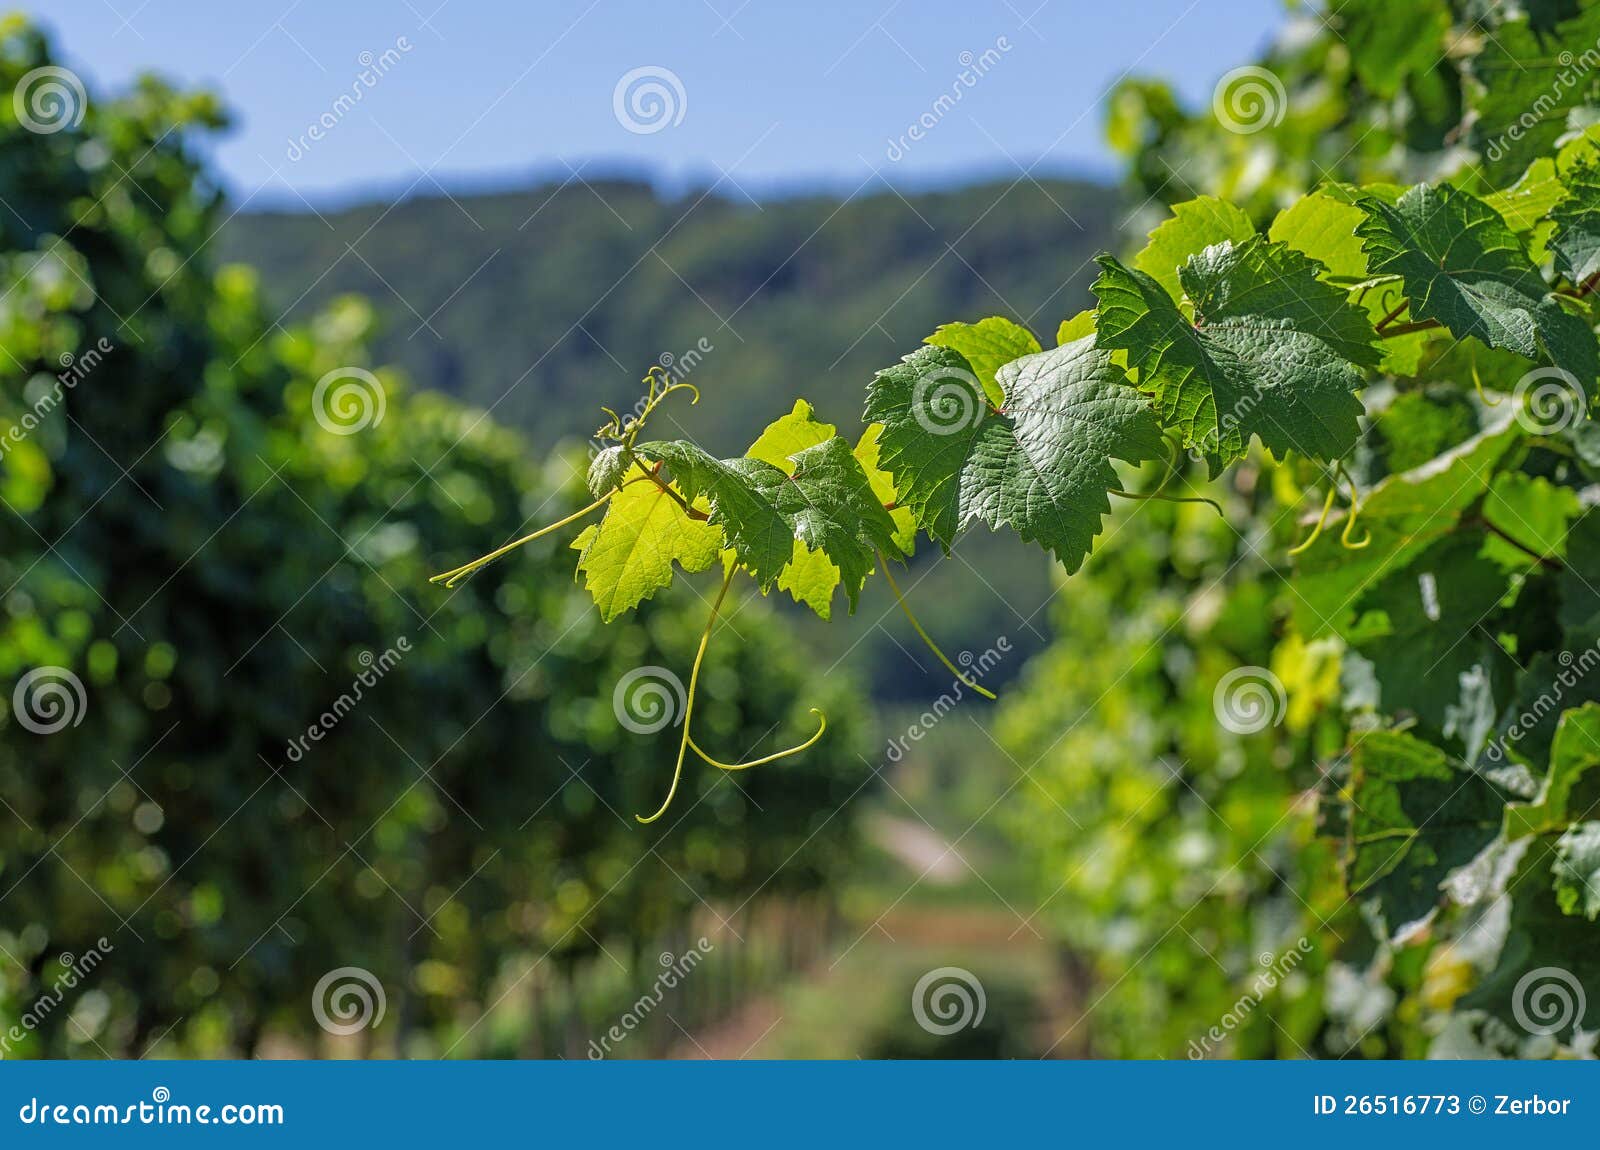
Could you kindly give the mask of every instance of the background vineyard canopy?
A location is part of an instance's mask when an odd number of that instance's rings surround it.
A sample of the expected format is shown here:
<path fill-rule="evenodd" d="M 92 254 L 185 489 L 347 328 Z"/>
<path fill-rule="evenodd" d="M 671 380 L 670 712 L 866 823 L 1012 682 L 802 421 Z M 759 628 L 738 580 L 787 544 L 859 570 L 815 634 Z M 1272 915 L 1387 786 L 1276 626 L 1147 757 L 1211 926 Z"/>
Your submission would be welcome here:
<path fill-rule="evenodd" d="M 383 386 L 389 414 L 354 436 L 326 435 L 313 410 L 314 381 L 351 362 L 364 321 L 354 304 L 306 331 L 268 339 L 250 284 L 237 271 L 153 290 L 168 262 L 129 258 L 155 227 L 176 260 L 196 253 L 215 205 L 176 146 L 151 148 L 168 120 L 215 121 L 210 104 L 159 90 L 99 111 L 110 144 L 151 149 L 176 212 L 92 193 L 109 176 L 66 149 L 73 138 L 13 133 L 23 200 L 52 225 L 8 239 L 19 285 L 34 285 L 12 354 L 40 365 L 116 338 L 119 299 L 162 339 L 105 359 L 149 372 L 144 419 L 72 406 L 85 436 L 36 447 L 14 525 L 31 607 L 7 622 L 15 666 L 82 667 L 108 701 L 45 747 L 59 780 L 83 769 L 83 737 L 135 757 L 160 734 L 160 711 L 182 705 L 184 825 L 167 806 L 153 832 L 77 813 L 72 789 L 52 793 L 14 751 L 22 815 L 67 832 L 37 839 L 17 889 L 66 841 L 119 900 L 82 904 L 82 931 L 109 906 L 129 931 L 144 908 L 182 962 L 211 1037 L 246 1048 L 293 1013 L 263 1018 L 216 968 L 232 921 L 214 908 L 263 896 L 249 856 L 224 889 L 188 892 L 170 844 L 118 852 L 132 834 L 189 834 L 224 809 L 197 779 L 235 790 L 216 747 L 264 753 L 319 709 L 270 678 L 288 646 L 252 655 L 260 699 L 206 689 L 224 676 L 189 655 L 194 613 L 209 602 L 227 623 L 261 571 L 286 603 L 326 566 L 343 574 L 313 632 L 331 664 L 413 632 L 420 648 L 394 668 L 429 704 L 395 711 L 404 747 L 436 748 L 457 773 L 408 780 L 395 807 L 393 779 L 289 778 L 268 760 L 260 778 L 313 791 L 279 813 L 310 822 L 320 803 L 401 821 L 373 839 L 382 886 L 363 942 L 374 963 L 435 870 L 507 868 L 504 888 L 472 888 L 503 934 L 462 931 L 412 967 L 418 1043 L 442 1042 L 450 994 L 488 995 L 504 952 L 553 937 L 560 948 L 601 907 L 630 938 L 674 923 L 671 881 L 649 873 L 638 900 L 593 896 L 638 847 L 615 810 L 654 810 L 671 752 L 583 778 L 602 808 L 550 811 L 548 837 L 443 834 L 457 789 L 504 793 L 506 731 L 480 731 L 474 706 L 571 642 L 554 623 L 578 618 L 589 647 L 528 699 L 524 720 L 582 753 L 617 739 L 605 688 L 626 666 L 687 665 L 701 626 L 655 596 L 673 570 L 607 559 L 605 534 L 647 529 L 684 569 L 741 568 L 826 616 L 841 581 L 849 599 L 922 533 L 948 550 L 969 521 L 1011 527 L 1073 571 L 1053 617 L 1057 638 L 1002 706 L 998 737 L 1026 775 L 1001 814 L 1050 922 L 1093 986 L 1096 1048 L 1111 1054 L 1590 1054 L 1600 1020 L 1594 959 L 1600 684 L 1587 676 L 1600 640 L 1589 401 L 1600 381 L 1594 330 L 1597 5 L 1484 12 L 1439 1 L 1314 13 L 1260 64 L 1224 76 L 1209 107 L 1187 111 L 1159 82 L 1131 81 L 1112 95 L 1110 129 L 1146 198 L 1172 206 L 1144 246 L 1101 258 L 1092 311 L 1064 318 L 1051 350 L 1013 319 L 973 317 L 946 325 L 868 383 L 862 436 L 836 437 L 833 415 L 796 402 L 745 455 L 719 460 L 691 441 L 637 441 L 622 421 L 590 476 L 606 517 L 579 541 L 577 561 L 607 618 L 639 606 L 642 628 L 573 616 L 559 550 L 539 544 L 473 576 L 456 599 L 422 598 L 424 561 L 490 552 L 532 519 L 515 441 L 485 425 L 476 485 L 418 482 L 410 466 L 471 420 L 442 400 Z M 772 848 L 790 818 L 803 847 L 860 780 L 843 759 L 812 754 L 741 776 L 783 798 L 771 823 L 716 771 L 686 775 L 704 807 L 727 803 L 699 850 L 681 858 L 715 892 L 797 877 Z M 722 656 L 764 668 L 718 698 L 726 741 L 754 746 L 783 722 L 804 738 L 796 704 L 827 693 L 763 626 Z M 135 1046 L 175 1012 L 160 977 L 126 987 L 118 1044 Z M 506 912 L 516 882 L 567 867 L 578 886 L 560 914 Z M 61 550 L 91 500 L 112 501 L 123 529 L 71 553 L 102 580 L 91 585 Z M 307 951 L 269 938 L 248 969 L 270 987 L 302 987 Z M 72 877 L 50 866 L 33 878 L 41 927 L 25 945 L 36 975 L 64 915 L 42 909 Z M 242 551 L 188 564 L 183 546 L 224 513 L 248 527 Z M 322 524 L 285 574 L 272 511 L 306 525 L 297 504 Z M 113 459 L 141 459 L 108 491 L 90 433 Z M 275 634 L 273 605 L 252 592 L 250 634 Z M 24 65 L 47 61 L 36 35 L 12 27 Z M 296 879 L 342 855 L 333 832 Z M 397 488 L 412 531 L 397 533 L 386 495 Z M 149 869 L 101 876 L 117 852 Z M 188 446 L 143 461 L 147 437 Z M 134 629 L 161 621 L 165 655 Z M 849 857 L 819 853 L 811 883 Z M 310 930 L 348 927 L 331 906 Z M 380 747 L 385 729 L 338 732 Z M 656 501 L 631 518 L 622 497 Z"/>

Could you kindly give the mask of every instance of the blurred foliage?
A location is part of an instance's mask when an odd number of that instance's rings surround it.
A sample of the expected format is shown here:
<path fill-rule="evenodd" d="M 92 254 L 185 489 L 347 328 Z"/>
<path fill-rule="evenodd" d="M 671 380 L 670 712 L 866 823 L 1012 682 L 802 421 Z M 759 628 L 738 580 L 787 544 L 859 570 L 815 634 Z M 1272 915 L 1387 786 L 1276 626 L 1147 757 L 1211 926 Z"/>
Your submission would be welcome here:
<path fill-rule="evenodd" d="M 865 781 L 863 716 L 844 677 L 807 678 L 807 659 L 754 602 L 729 611 L 706 664 L 696 717 L 704 743 L 741 755 L 795 741 L 816 705 L 830 717 L 827 741 L 797 762 L 737 779 L 696 771 L 671 819 L 645 832 L 631 816 L 656 804 L 671 768 L 672 740 L 628 733 L 613 714 L 613 685 L 639 665 L 686 670 L 706 614 L 694 595 L 651 603 L 626 622 L 604 628 L 572 580 L 566 537 L 543 541 L 449 593 L 426 584 L 426 576 L 500 544 L 530 520 L 586 501 L 568 459 L 533 465 L 524 439 L 449 397 L 408 391 L 399 372 L 377 368 L 384 415 L 353 434 L 335 434 L 313 408 L 316 383 L 332 370 L 365 366 L 375 319 L 367 303 L 340 297 L 291 324 L 277 323 L 249 269 L 215 266 L 208 243 L 221 223 L 221 197 L 193 156 L 197 137 L 224 124 L 216 101 L 147 79 L 117 100 L 92 92 L 80 120 L 43 133 L 18 122 L 12 92 L 53 57 L 38 31 L 10 17 L 0 36 L 0 425 L 9 429 L 0 468 L 0 672 L 11 685 L 38 668 L 61 668 L 84 687 L 55 733 L 38 733 L 7 707 L 0 728 L 0 1017 L 23 1028 L 7 1055 L 248 1054 L 270 1040 L 289 1050 L 318 1050 L 312 988 L 331 968 L 363 966 L 385 986 L 389 1022 L 369 1033 L 375 1050 L 413 1054 L 483 1050 L 479 1018 L 535 972 L 575 972 L 596 956 L 653 969 L 657 940 L 717 908 L 818 890 L 850 864 L 856 840 L 849 805 Z M 110 954 L 63 992 L 57 976 L 105 938 Z M 587 411 L 594 392 L 560 400 Z"/>

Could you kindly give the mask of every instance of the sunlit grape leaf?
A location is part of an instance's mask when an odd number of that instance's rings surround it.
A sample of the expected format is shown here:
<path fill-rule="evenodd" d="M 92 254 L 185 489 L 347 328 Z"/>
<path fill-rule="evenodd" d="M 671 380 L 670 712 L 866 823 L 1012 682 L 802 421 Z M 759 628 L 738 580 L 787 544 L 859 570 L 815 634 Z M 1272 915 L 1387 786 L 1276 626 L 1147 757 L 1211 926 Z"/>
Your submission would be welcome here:
<path fill-rule="evenodd" d="M 1209 453 L 1213 475 L 1229 462 L 1242 457 L 1252 434 L 1280 458 L 1291 451 L 1319 459 L 1338 459 L 1356 442 L 1362 406 L 1354 391 L 1363 381 L 1357 365 L 1376 365 L 1379 358 L 1366 317 L 1349 303 L 1344 291 L 1318 280 L 1318 265 L 1290 248 L 1256 237 L 1240 245 L 1221 243 L 1189 259 L 1179 276 L 1196 312 L 1192 324 L 1154 280 L 1106 255 L 1099 258 L 1103 270 L 1093 289 L 1099 298 L 1097 338 L 1102 346 L 1126 349 L 1144 390 L 1153 392 L 1164 421 L 1180 428 L 1186 444 Z"/>
<path fill-rule="evenodd" d="M 1488 539 L 1484 553 L 1512 571 L 1525 571 L 1541 557 L 1557 560 L 1565 556 L 1570 525 L 1583 511 L 1581 500 L 1574 489 L 1552 483 L 1543 477 L 1513 471 L 1496 476 L 1485 499 L 1482 515 L 1499 532 Z"/>
<path fill-rule="evenodd" d="M 1227 241 L 1243 242 L 1257 233 L 1249 216 L 1235 205 L 1213 196 L 1204 195 L 1172 206 L 1172 216 L 1150 232 L 1146 246 L 1132 259 L 1132 265 L 1157 281 L 1173 300 L 1180 299 L 1182 290 L 1177 270 L 1190 258 L 1212 245 Z"/>
<path fill-rule="evenodd" d="M 1556 206 L 1551 213 L 1555 228 L 1550 244 L 1557 270 L 1575 284 L 1580 284 L 1600 272 L 1600 167 L 1590 161 L 1575 165 L 1563 175 L 1563 183 L 1570 194 L 1568 198 Z"/>
<path fill-rule="evenodd" d="M 943 325 L 924 340 L 927 344 L 949 348 L 961 354 L 979 380 L 991 405 L 998 406 L 1004 399 L 995 378 L 999 368 L 1010 361 L 1041 350 L 1037 338 L 1025 328 L 1004 317 L 989 317 L 974 323 L 957 322 Z"/>
<path fill-rule="evenodd" d="M 606 623 L 651 597 L 672 581 L 674 561 L 687 572 L 703 571 L 713 563 L 723 543 L 723 532 L 715 525 L 689 517 L 680 504 L 653 482 L 629 483 L 613 496 L 600 523 L 589 526 L 571 544 L 581 553 L 576 564 Z"/>
<path fill-rule="evenodd" d="M 763 590 L 771 587 L 793 559 L 795 539 L 824 554 L 838 570 L 853 610 L 877 549 L 895 558 L 894 525 L 844 439 L 833 437 L 794 454 L 792 474 L 763 460 L 748 458 L 717 460 L 688 441 L 657 442 L 639 446 L 640 455 L 665 463 L 676 486 L 690 503 L 703 496 L 709 501 L 711 522 L 721 526 L 739 562 L 748 568 Z"/>
<path fill-rule="evenodd" d="M 863 432 L 854 450 L 855 455 L 867 476 L 874 494 L 885 507 L 891 508 L 890 514 L 895 526 L 894 540 L 902 553 L 908 557 L 914 553 L 917 530 L 916 520 L 910 508 L 901 504 L 892 476 L 880 466 L 882 424 L 871 424 Z"/>
<path fill-rule="evenodd" d="M 1074 343 L 1014 360 L 998 372 L 1005 403 L 999 412 L 989 407 L 965 359 L 951 349 L 924 347 L 875 377 L 869 385 L 865 419 L 882 423 L 880 460 L 921 527 L 948 550 L 963 524 L 976 518 L 994 528 L 1010 524 L 1024 540 L 1043 543 L 1071 572 L 1082 562 L 1109 509 L 1108 491 L 1119 486 L 1112 458 L 1136 463 L 1162 455 L 1161 430 L 1148 403 L 1089 336 Z"/>
<path fill-rule="evenodd" d="M 1282 243 L 1323 264 L 1331 275 L 1355 278 L 1365 275 L 1367 268 L 1366 256 L 1355 230 L 1366 214 L 1358 207 L 1322 193 L 1310 193 L 1300 198 L 1277 215 L 1268 231 L 1270 240 Z"/>

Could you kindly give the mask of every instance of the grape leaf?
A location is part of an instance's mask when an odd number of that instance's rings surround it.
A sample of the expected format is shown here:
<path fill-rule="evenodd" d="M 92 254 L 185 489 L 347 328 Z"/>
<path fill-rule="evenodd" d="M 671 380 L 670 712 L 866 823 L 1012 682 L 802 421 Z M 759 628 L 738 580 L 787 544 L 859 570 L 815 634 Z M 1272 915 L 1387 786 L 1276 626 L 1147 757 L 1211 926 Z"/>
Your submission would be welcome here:
<path fill-rule="evenodd" d="M 1269 228 L 1268 237 L 1322 263 L 1331 274 L 1347 277 L 1361 277 L 1367 273 L 1367 259 L 1355 229 L 1365 215 L 1359 207 L 1318 191 L 1304 196 L 1278 214 Z"/>
<path fill-rule="evenodd" d="M 895 527 L 894 539 L 897 547 L 906 556 L 913 555 L 917 531 L 916 520 L 910 508 L 901 504 L 892 476 L 880 466 L 882 424 L 871 424 L 864 431 L 854 450 L 855 455 L 867 476 L 874 494 L 885 507 L 891 508 L 890 515 Z"/>
<path fill-rule="evenodd" d="M 674 561 L 687 572 L 703 571 L 714 562 L 723 544 L 723 532 L 715 525 L 689 517 L 680 504 L 654 482 L 629 483 L 613 496 L 600 523 L 590 525 L 570 545 L 580 552 L 576 567 L 585 575 L 585 586 L 594 598 L 604 622 L 610 622 L 672 582 Z"/>
<path fill-rule="evenodd" d="M 1400 274 L 1413 319 L 1434 319 L 1459 338 L 1473 336 L 1490 347 L 1508 349 L 1529 359 L 1539 359 L 1542 350 L 1559 367 L 1575 374 L 1586 390 L 1600 375 L 1600 356 L 1593 333 L 1582 319 L 1567 312 L 1553 295 L 1502 217 L 1490 206 L 1469 193 L 1453 187 L 1420 184 L 1406 191 L 1393 206 L 1375 195 L 1362 195 L 1357 200 L 1369 216 L 1357 227 L 1368 253 L 1371 274 Z"/>
<path fill-rule="evenodd" d="M 1555 230 L 1550 246 L 1554 254 L 1556 269 L 1577 285 L 1600 273 L 1600 167 L 1585 161 L 1568 171 L 1563 181 L 1571 196 L 1551 211 Z"/>
<path fill-rule="evenodd" d="M 800 398 L 791 411 L 769 425 L 746 452 L 747 457 L 765 461 L 790 474 L 794 471 L 793 454 L 833 438 L 836 426 L 816 421 L 812 405 Z M 833 595 L 841 579 L 840 570 L 825 554 L 797 538 L 793 544 L 792 558 L 777 578 L 777 587 L 790 593 L 795 600 L 809 606 L 824 620 L 830 619 Z"/>
<path fill-rule="evenodd" d="M 977 518 L 995 529 L 1009 523 L 1025 541 L 1039 541 L 1072 572 L 1080 565 L 1110 508 L 1107 492 L 1119 485 L 1112 458 L 1138 463 L 1162 455 L 1161 429 L 1148 403 L 1089 336 L 1067 345 L 1011 361 L 997 373 L 1005 403 L 999 412 L 988 407 L 964 358 L 950 348 L 924 347 L 879 374 L 869 383 L 865 419 L 882 423 L 881 462 L 923 529 L 948 550 L 963 524 Z"/>
<path fill-rule="evenodd" d="M 1565 915 L 1580 915 L 1593 922 L 1600 914 L 1600 822 L 1588 821 L 1573 825 L 1564 832 L 1556 843 L 1552 874 L 1558 904 Z"/>
<path fill-rule="evenodd" d="M 1230 240 L 1242 242 L 1257 234 L 1249 215 L 1233 204 L 1213 196 L 1204 195 L 1172 206 L 1172 216 L 1150 232 L 1146 246 L 1133 258 L 1132 265 L 1157 281 L 1170 297 L 1177 299 L 1183 294 L 1177 271 L 1188 259 L 1212 245 Z"/>
<path fill-rule="evenodd" d="M 981 384 L 991 406 L 999 406 L 1004 399 L 995 377 L 999 368 L 1010 361 L 1041 350 L 1038 340 L 1031 332 L 1010 320 L 1002 317 L 989 317 L 974 323 L 952 323 L 943 325 L 924 340 L 927 344 L 950 348 L 963 356 Z"/>
<path fill-rule="evenodd" d="M 1500 792 L 1483 777 L 1453 762 L 1443 751 L 1408 734 L 1376 730 L 1361 737 L 1352 749 L 1351 806 L 1345 862 L 1347 881 L 1353 894 L 1370 895 L 1378 902 L 1392 937 L 1428 915 L 1440 899 L 1439 884 L 1450 871 L 1471 861 L 1500 834 L 1503 804 Z"/>
<path fill-rule="evenodd" d="M 728 545 L 765 591 L 777 581 L 794 557 L 794 540 L 824 554 L 838 569 L 853 611 L 877 549 L 898 558 L 892 519 L 873 493 L 869 480 L 845 441 L 835 436 L 792 455 L 793 474 L 760 459 L 745 458 L 718 460 L 687 441 L 656 442 L 639 446 L 638 454 L 665 463 L 684 498 L 692 503 L 703 495 L 709 500 L 711 522 L 725 529 Z"/>
<path fill-rule="evenodd" d="M 587 486 L 594 498 L 599 499 L 620 485 L 631 464 L 620 445 L 611 445 L 597 453 L 591 462 L 586 479 Z"/>
<path fill-rule="evenodd" d="M 1554 735 L 1549 744 L 1549 766 L 1535 802 L 1508 804 L 1505 815 L 1505 833 L 1508 840 L 1560 830 L 1576 817 L 1584 817 L 1600 791 L 1600 774 L 1589 774 L 1600 762 L 1600 705 L 1592 701 L 1561 712 L 1554 726 Z M 1506 749 L 1513 744 L 1503 732 L 1491 746 L 1491 759 L 1503 761 Z M 1556 688 L 1555 682 L 1545 681 L 1539 690 L 1548 697 Z"/>
<path fill-rule="evenodd" d="M 1357 441 L 1362 404 L 1353 393 L 1362 381 L 1356 364 L 1377 365 L 1371 326 L 1341 290 L 1318 280 L 1319 266 L 1291 248 L 1256 237 L 1241 244 L 1221 243 L 1191 258 L 1180 271 L 1180 279 L 1196 310 L 1192 325 L 1155 280 L 1104 255 L 1099 260 L 1103 272 L 1092 288 L 1099 299 L 1097 336 L 1101 346 L 1127 350 L 1130 364 L 1140 370 L 1140 388 L 1154 394 L 1164 421 L 1179 426 L 1186 444 L 1208 452 L 1213 475 L 1243 455 L 1252 434 L 1280 458 L 1290 451 L 1321 459 L 1339 458 Z"/>

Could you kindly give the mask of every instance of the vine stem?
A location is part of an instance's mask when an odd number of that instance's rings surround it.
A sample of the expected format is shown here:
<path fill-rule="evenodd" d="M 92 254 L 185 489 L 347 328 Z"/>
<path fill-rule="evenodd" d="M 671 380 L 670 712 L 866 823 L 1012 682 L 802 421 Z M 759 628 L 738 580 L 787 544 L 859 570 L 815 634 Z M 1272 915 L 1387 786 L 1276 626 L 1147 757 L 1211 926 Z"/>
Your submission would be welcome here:
<path fill-rule="evenodd" d="M 923 628 L 911 609 L 880 552 L 877 556 L 879 565 L 898 603 L 919 637 L 944 666 L 961 682 L 989 700 L 996 700 L 997 696 L 964 674 L 944 653 Z"/>
<path fill-rule="evenodd" d="M 571 515 L 511 542 L 458 568 L 431 577 L 429 581 L 433 583 L 442 583 L 448 590 L 463 578 L 501 557 L 543 536 L 583 518 L 607 503 L 617 492 L 618 488 Z"/>

